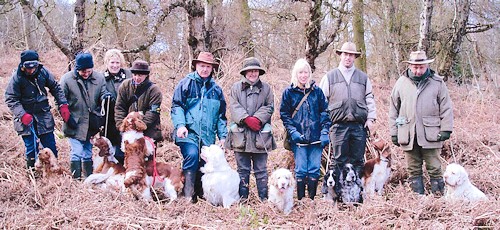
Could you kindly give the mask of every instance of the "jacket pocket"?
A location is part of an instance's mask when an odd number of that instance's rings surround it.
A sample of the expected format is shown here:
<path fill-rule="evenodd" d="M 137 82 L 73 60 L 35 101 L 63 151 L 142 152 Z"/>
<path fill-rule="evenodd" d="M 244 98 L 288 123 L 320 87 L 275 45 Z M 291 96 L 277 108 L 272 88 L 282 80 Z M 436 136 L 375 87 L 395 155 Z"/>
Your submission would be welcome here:
<path fill-rule="evenodd" d="M 266 123 L 262 129 L 255 135 L 257 135 L 256 138 L 255 147 L 258 149 L 272 150 L 273 137 L 272 134 L 272 128 L 270 124 L 268 123 Z"/>
<path fill-rule="evenodd" d="M 410 140 L 410 135 L 409 124 L 406 123 L 398 126 L 398 131 L 397 135 L 398 139 L 398 143 L 402 145 L 408 145 Z"/>
<path fill-rule="evenodd" d="M 245 132 L 245 128 L 241 127 L 239 127 L 236 123 L 232 123 L 231 122 L 226 142 L 227 141 L 228 142 L 230 147 L 233 148 L 240 149 L 244 149 L 246 144 Z"/>
<path fill-rule="evenodd" d="M 434 142 L 438 141 L 438 135 L 440 131 L 440 118 L 437 116 L 424 116 L 422 118 L 426 140 L 430 142 Z"/>
<path fill-rule="evenodd" d="M 337 102 L 328 107 L 328 111 L 330 118 L 334 123 L 342 119 L 346 116 L 346 113 L 345 108 L 343 108 L 344 101 L 339 101 L 341 102 Z"/>

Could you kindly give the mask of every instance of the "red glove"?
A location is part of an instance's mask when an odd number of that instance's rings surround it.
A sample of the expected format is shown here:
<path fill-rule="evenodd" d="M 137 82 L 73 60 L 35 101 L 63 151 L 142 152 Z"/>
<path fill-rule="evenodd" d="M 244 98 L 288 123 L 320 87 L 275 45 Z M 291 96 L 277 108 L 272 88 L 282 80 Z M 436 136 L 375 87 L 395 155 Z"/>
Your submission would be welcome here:
<path fill-rule="evenodd" d="M 21 121 L 25 126 L 29 126 L 32 122 L 33 120 L 33 116 L 31 114 L 26 113 L 21 117 Z"/>
<path fill-rule="evenodd" d="M 69 109 L 68 104 L 64 104 L 60 106 L 59 110 L 62 118 L 65 123 L 67 123 L 70 117 L 70 113 Z"/>
<path fill-rule="evenodd" d="M 261 121 L 257 118 L 253 116 L 248 116 L 248 117 L 244 119 L 244 123 L 253 131 L 259 131 L 262 127 Z"/>

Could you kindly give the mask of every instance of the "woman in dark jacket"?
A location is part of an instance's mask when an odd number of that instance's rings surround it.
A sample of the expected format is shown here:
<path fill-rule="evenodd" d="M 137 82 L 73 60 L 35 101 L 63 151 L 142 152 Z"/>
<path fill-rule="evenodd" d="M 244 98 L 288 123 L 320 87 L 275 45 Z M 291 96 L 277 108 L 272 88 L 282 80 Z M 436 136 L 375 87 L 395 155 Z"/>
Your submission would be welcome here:
<path fill-rule="evenodd" d="M 118 90 L 120 86 L 124 80 L 131 78 L 132 74 L 130 70 L 124 68 L 126 64 L 124 57 L 120 50 L 116 49 L 110 49 L 105 53 L 104 60 L 107 69 L 103 72 L 106 82 L 106 87 L 107 91 L 111 93 L 113 99 L 106 101 L 104 108 L 106 111 L 106 120 L 105 127 L 103 135 L 107 137 L 111 142 L 115 150 L 115 156 L 119 163 L 123 164 L 124 158 L 124 153 L 120 150 L 121 137 L 121 133 L 117 130 L 114 116 L 115 112 L 114 110 L 115 104 L 115 100 L 117 97 Z"/>
<path fill-rule="evenodd" d="M 297 195 L 299 200 L 305 196 L 305 188 L 307 183 L 308 192 L 311 199 L 315 197 L 319 178 L 322 152 L 323 148 L 329 143 L 328 132 L 331 123 L 327 113 L 327 102 L 323 93 L 315 84 L 312 80 L 311 68 L 305 59 L 299 59 L 295 64 L 292 71 L 291 86 L 285 89 L 282 95 L 280 111 L 281 119 L 287 131 L 291 138 L 291 147 L 294 154 L 295 162 L 295 172 L 297 184 Z M 306 100 L 297 108 L 300 102 L 307 94 Z M 297 109 L 296 114 L 292 117 L 293 113 Z"/>

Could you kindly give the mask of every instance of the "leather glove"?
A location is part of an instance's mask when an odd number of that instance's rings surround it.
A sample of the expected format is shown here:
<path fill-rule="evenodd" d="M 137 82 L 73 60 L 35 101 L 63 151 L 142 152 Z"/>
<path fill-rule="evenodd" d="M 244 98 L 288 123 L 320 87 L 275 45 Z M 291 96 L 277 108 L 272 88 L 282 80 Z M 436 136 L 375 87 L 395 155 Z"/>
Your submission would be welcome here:
<path fill-rule="evenodd" d="M 257 118 L 253 116 L 249 116 L 244 119 L 244 122 L 251 130 L 257 132 L 258 130 L 259 132 L 262 127 L 261 121 Z"/>
<path fill-rule="evenodd" d="M 72 129 L 76 129 L 78 128 L 78 124 L 77 123 L 71 115 L 69 115 L 68 121 L 66 123 L 68 127 Z"/>
<path fill-rule="evenodd" d="M 304 136 L 297 131 L 293 131 L 295 132 L 291 133 L 291 138 L 292 142 L 296 143 L 300 143 L 304 142 Z"/>
<path fill-rule="evenodd" d="M 68 104 L 64 104 L 60 106 L 59 110 L 62 118 L 65 123 L 67 123 L 70 117 L 70 113 L 69 109 Z"/>
<path fill-rule="evenodd" d="M 329 144 L 330 143 L 329 138 L 328 132 L 322 132 L 321 137 L 320 135 L 321 147 L 323 148 Z"/>
<path fill-rule="evenodd" d="M 21 121 L 25 126 L 29 126 L 32 122 L 33 120 L 33 116 L 31 114 L 26 113 L 21 117 Z"/>
<path fill-rule="evenodd" d="M 441 131 L 438 135 L 438 140 L 440 141 L 444 141 L 449 139 L 451 134 L 451 132 L 449 131 Z"/>
<path fill-rule="evenodd" d="M 400 145 L 398 142 L 398 137 L 396 136 L 391 136 L 392 143 L 397 146 L 401 146 Z"/>

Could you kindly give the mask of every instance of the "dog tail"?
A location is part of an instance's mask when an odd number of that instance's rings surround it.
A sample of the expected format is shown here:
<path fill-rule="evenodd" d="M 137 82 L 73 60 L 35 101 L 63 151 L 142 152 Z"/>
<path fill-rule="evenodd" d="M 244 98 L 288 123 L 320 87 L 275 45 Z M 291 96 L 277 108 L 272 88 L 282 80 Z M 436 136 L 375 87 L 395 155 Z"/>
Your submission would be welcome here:
<path fill-rule="evenodd" d="M 110 168 L 106 174 L 100 173 L 98 173 L 92 174 L 85 179 L 84 184 L 97 184 L 105 182 L 108 178 L 114 174 L 114 169 L 112 168 Z"/>

